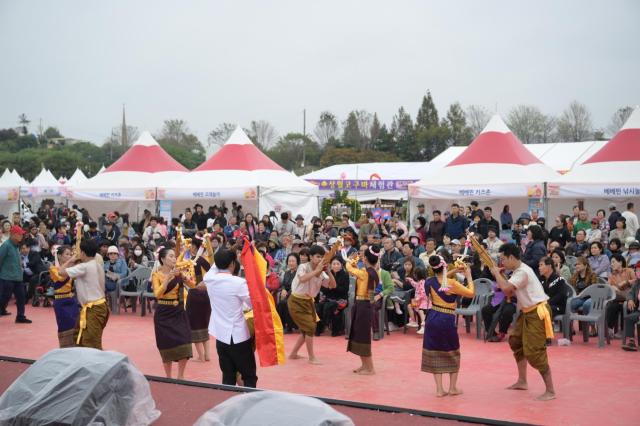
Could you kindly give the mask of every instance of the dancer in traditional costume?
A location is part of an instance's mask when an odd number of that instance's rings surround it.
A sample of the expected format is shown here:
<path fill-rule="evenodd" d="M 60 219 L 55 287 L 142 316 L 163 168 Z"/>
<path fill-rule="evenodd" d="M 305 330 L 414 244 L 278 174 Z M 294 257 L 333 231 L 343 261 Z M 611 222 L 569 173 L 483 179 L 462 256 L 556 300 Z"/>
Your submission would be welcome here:
<path fill-rule="evenodd" d="M 194 287 L 194 280 L 176 268 L 176 256 L 174 250 L 167 248 L 161 247 L 158 254 L 159 267 L 152 275 L 152 286 L 158 305 L 154 315 L 154 326 L 157 346 L 161 356 L 167 378 L 172 378 L 172 362 L 178 362 L 178 380 L 183 378 L 188 359 L 192 357 L 191 332 L 183 301 L 184 293 L 183 287 Z"/>
<path fill-rule="evenodd" d="M 381 255 L 379 247 L 374 245 L 364 251 L 364 268 L 360 269 L 356 266 L 358 261 L 357 257 L 351 258 L 346 265 L 347 271 L 357 279 L 356 284 L 356 290 L 355 303 L 352 309 L 351 327 L 349 333 L 349 338 L 347 347 L 347 351 L 351 352 L 361 357 L 361 366 L 353 372 L 364 375 L 371 375 L 375 374 L 372 356 L 371 347 L 372 316 L 374 311 L 372 304 L 374 303 L 374 292 L 380 280 L 378 273 L 376 269 L 379 259 Z"/>
<path fill-rule="evenodd" d="M 516 296 L 518 306 L 521 313 L 509 338 L 509 344 L 514 355 L 518 369 L 518 381 L 508 389 L 517 390 L 524 390 L 528 389 L 526 374 L 527 362 L 541 374 L 546 388 L 545 392 L 536 399 L 544 401 L 555 399 L 555 392 L 546 349 L 547 340 L 554 338 L 551 312 L 543 286 L 532 269 L 521 261 L 521 250 L 515 245 L 510 243 L 502 245 L 499 249 L 501 263 L 504 268 L 513 272 L 508 281 L 501 273 L 500 268 L 494 266 L 490 269 L 495 278 L 497 284 L 507 297 Z"/>
<path fill-rule="evenodd" d="M 189 248 L 190 260 L 193 264 L 194 268 L 196 287 L 189 289 L 186 301 L 186 310 L 191 330 L 191 341 L 195 346 L 198 357 L 197 361 L 210 361 L 210 353 L 209 334 L 208 330 L 211 314 L 211 307 L 209 298 L 206 287 L 203 282 L 203 278 L 210 268 L 213 263 L 213 250 L 208 235 L 204 235 L 197 233 L 192 240 Z M 178 258 L 178 263 L 182 260 Z"/>
<path fill-rule="evenodd" d="M 436 385 L 436 396 L 441 397 L 448 395 L 458 395 L 463 392 L 457 386 L 457 382 L 460 365 L 460 347 L 456 324 L 456 317 L 455 313 L 457 296 L 468 297 L 474 297 L 474 288 L 469 267 L 465 267 L 464 274 L 469 286 L 466 287 L 455 279 L 448 278 L 446 261 L 441 255 L 429 256 L 429 264 L 435 275 L 425 281 L 425 293 L 431 298 L 432 305 L 427 315 L 423 344 L 422 359 L 422 371 L 434 374 Z M 450 383 L 448 392 L 443 389 L 442 374 L 449 373 Z"/>
<path fill-rule="evenodd" d="M 310 364 L 320 364 L 314 353 L 313 340 L 316 328 L 316 323 L 319 319 L 316 313 L 314 301 L 319 292 L 321 287 L 336 288 L 334 276 L 325 272 L 328 262 L 323 259 L 326 250 L 318 245 L 313 245 L 309 251 L 309 262 L 299 266 L 292 283 L 292 291 L 287 303 L 291 318 L 298 327 L 300 334 L 288 358 L 295 359 L 301 358 L 298 352 L 303 344 L 306 344 Z"/>
<path fill-rule="evenodd" d="M 63 278 L 69 277 L 74 279 L 77 298 L 81 308 L 77 326 L 78 330 L 78 335 L 76 339 L 76 345 L 83 347 L 89 347 L 102 350 L 102 335 L 109 318 L 109 306 L 106 301 L 105 294 L 105 273 L 103 268 L 104 262 L 101 256 L 97 254 L 98 248 L 96 240 L 83 240 L 79 247 L 79 253 L 75 254 L 59 268 L 59 276 Z M 70 267 L 78 258 L 81 263 Z"/>
<path fill-rule="evenodd" d="M 60 264 L 65 264 L 72 256 L 71 247 L 63 245 L 54 247 L 53 252 L 54 252 L 55 264 L 49 268 L 50 277 L 54 290 L 54 298 L 53 307 L 58 328 L 58 338 L 60 348 L 73 347 L 75 343 L 74 339 L 76 331 L 76 326 L 79 315 L 79 309 L 78 302 L 75 296 L 73 286 L 73 279 L 68 276 L 64 277 L 60 275 L 59 270 Z"/>

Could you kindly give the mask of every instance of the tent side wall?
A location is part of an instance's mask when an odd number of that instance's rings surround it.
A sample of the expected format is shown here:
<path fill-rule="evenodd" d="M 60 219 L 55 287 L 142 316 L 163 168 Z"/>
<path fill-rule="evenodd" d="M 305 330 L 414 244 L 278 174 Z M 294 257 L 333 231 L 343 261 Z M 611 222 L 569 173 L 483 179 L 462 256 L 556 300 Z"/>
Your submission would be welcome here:
<path fill-rule="evenodd" d="M 313 216 L 319 216 L 319 210 L 318 193 L 317 189 L 303 189 L 269 188 L 259 187 L 259 193 L 260 197 L 259 202 L 259 218 L 273 210 L 277 214 L 287 211 L 291 211 L 294 215 L 301 214 L 307 223 Z"/>

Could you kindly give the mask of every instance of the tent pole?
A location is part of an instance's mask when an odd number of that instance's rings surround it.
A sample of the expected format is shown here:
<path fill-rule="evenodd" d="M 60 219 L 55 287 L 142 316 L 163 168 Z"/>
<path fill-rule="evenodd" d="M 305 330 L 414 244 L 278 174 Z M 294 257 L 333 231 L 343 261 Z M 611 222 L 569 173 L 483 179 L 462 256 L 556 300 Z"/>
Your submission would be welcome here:
<path fill-rule="evenodd" d="M 547 185 L 546 181 L 543 185 L 543 205 L 544 215 L 547 225 L 548 227 L 550 222 L 549 215 L 549 201 L 547 191 Z"/>
<path fill-rule="evenodd" d="M 260 186 L 257 186 L 257 208 L 256 217 L 261 217 L 260 214 Z"/>

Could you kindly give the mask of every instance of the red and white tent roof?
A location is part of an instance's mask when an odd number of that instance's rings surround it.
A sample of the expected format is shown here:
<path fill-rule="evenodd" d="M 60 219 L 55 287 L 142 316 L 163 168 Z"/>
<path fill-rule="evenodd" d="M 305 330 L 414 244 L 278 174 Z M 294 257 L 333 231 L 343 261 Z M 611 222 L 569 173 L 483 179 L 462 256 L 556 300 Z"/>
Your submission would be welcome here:
<path fill-rule="evenodd" d="M 597 152 L 580 165 L 575 167 L 568 173 L 550 183 L 549 188 L 550 196 L 559 198 L 592 197 L 619 198 L 640 197 L 640 107 L 636 107 L 617 134 Z"/>
<path fill-rule="evenodd" d="M 409 185 L 410 198 L 439 199 L 470 199 L 541 196 L 544 182 L 557 179 L 559 175 L 530 152 L 511 131 L 498 115 L 494 115 L 484 129 L 460 155 L 444 167 L 432 171 L 418 182 Z"/>
<path fill-rule="evenodd" d="M 134 144 L 119 159 L 106 169 L 87 181 L 73 185 L 68 185 L 68 198 L 83 200 L 114 200 L 131 201 L 156 200 L 156 188 L 179 179 L 189 171 L 169 155 L 157 142 L 149 132 L 145 130 Z"/>
<path fill-rule="evenodd" d="M 260 211 L 270 205 L 270 210 L 291 210 L 297 213 L 317 214 L 317 205 L 318 187 L 285 170 L 259 150 L 247 136 L 239 125 L 221 149 L 201 165 L 180 179 L 158 187 L 158 198 L 170 200 L 194 200 L 198 199 L 221 200 L 260 200 Z"/>

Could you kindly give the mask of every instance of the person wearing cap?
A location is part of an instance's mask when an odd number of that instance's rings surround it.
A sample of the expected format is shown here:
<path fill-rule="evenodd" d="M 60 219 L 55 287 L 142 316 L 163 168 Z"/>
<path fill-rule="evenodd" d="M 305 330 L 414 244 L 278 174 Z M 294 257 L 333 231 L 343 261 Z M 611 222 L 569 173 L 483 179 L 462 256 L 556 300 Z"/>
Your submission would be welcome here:
<path fill-rule="evenodd" d="M 421 201 L 417 206 L 418 210 L 419 211 L 412 216 L 411 225 L 412 223 L 415 228 L 415 225 L 419 217 L 425 218 L 424 219 L 426 224 L 430 221 L 428 215 L 425 210 L 425 204 Z"/>
<path fill-rule="evenodd" d="M 611 203 L 608 205 L 608 209 L 610 213 L 608 218 L 609 226 L 610 229 L 615 229 L 616 225 L 616 220 L 621 216 L 620 212 L 616 210 L 616 206 L 615 203 Z"/>
<path fill-rule="evenodd" d="M 596 217 L 591 220 L 591 228 L 586 231 L 587 235 L 587 242 L 590 244 L 597 241 L 597 242 L 601 242 L 602 240 L 602 232 L 599 227 L 599 221 Z"/>
<path fill-rule="evenodd" d="M 323 232 L 327 235 L 328 238 L 335 237 L 339 236 L 338 235 L 338 231 L 334 226 L 334 220 L 332 216 L 327 216 L 325 219 L 324 228 Z"/>
<path fill-rule="evenodd" d="M 81 308 L 77 326 L 78 330 L 78 335 L 75 342 L 77 346 L 94 348 L 102 351 L 102 335 L 109 318 L 109 308 L 105 296 L 105 280 L 104 263 L 102 257 L 97 254 L 98 246 L 94 240 L 83 240 L 80 245 L 80 253 L 75 254 L 66 262 L 60 266 L 59 273 L 61 277 L 70 277 L 74 279 L 77 298 Z M 80 263 L 73 266 L 69 266 L 75 263 L 79 259 Z"/>
<path fill-rule="evenodd" d="M 10 227 L 10 239 L 0 246 L 0 316 L 10 315 L 6 308 L 12 295 L 16 297 L 17 313 L 15 323 L 31 323 L 32 321 L 26 318 L 25 313 L 26 291 L 25 285 L 23 282 L 23 271 L 19 249 L 20 244 L 25 232 L 20 226 L 14 225 Z"/>
<path fill-rule="evenodd" d="M 118 284 L 118 280 L 127 276 L 129 272 L 127 265 L 124 259 L 120 258 L 120 254 L 117 246 L 113 245 L 108 247 L 107 252 L 107 259 L 104 263 L 105 277 L 105 287 L 107 292 L 115 292 Z"/>

